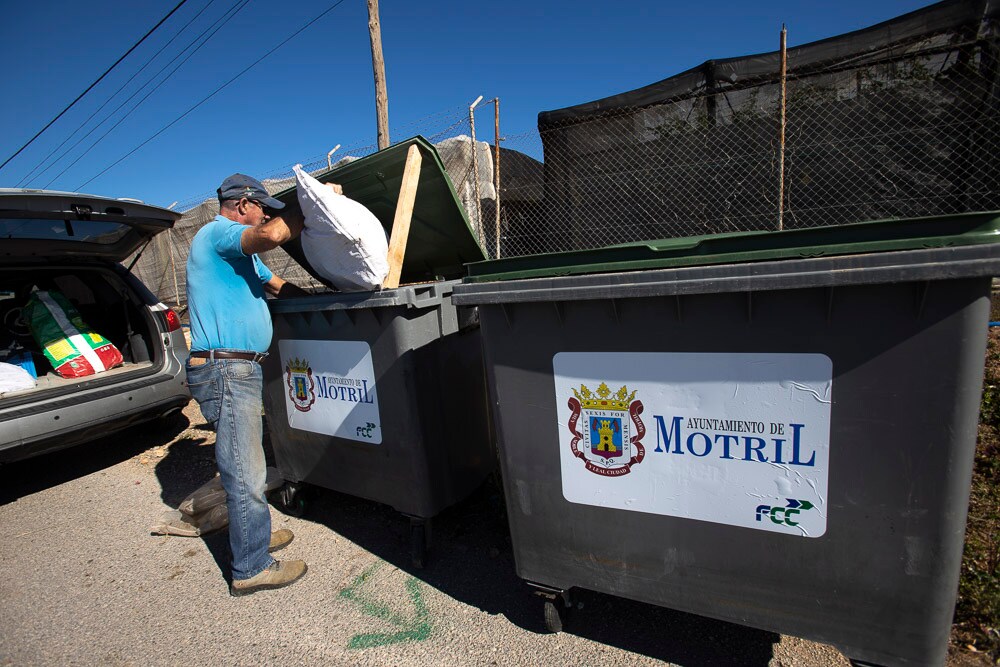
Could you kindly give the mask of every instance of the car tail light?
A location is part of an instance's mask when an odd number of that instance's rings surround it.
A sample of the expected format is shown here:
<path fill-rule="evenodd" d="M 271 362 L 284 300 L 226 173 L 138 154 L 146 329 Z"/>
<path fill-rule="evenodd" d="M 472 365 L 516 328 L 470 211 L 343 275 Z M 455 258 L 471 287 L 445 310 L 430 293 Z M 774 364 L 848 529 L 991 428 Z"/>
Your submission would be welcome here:
<path fill-rule="evenodd" d="M 161 302 L 154 305 L 150 305 L 149 308 L 152 312 L 154 316 L 161 324 L 165 326 L 168 333 L 174 332 L 182 328 L 180 319 L 176 313 L 166 305 Z"/>
<path fill-rule="evenodd" d="M 167 327 L 167 332 L 173 332 L 179 330 L 181 327 L 180 319 L 174 311 L 168 308 L 163 314 Z"/>

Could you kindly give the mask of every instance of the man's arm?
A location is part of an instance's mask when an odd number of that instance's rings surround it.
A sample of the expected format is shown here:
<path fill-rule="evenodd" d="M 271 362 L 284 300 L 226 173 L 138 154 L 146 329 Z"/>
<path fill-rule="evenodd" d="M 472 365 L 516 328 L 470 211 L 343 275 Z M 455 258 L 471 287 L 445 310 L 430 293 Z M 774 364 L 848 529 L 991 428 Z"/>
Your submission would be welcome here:
<path fill-rule="evenodd" d="M 240 239 L 241 248 L 245 256 L 264 252 L 276 248 L 291 239 L 299 236 L 303 228 L 304 219 L 300 209 L 296 206 L 269 220 L 262 225 L 254 227 L 247 227 L 243 232 Z"/>
<path fill-rule="evenodd" d="M 263 283 L 263 287 L 267 293 L 278 298 L 284 298 L 309 295 L 309 293 L 296 285 L 286 281 L 274 274 L 271 279 Z"/>

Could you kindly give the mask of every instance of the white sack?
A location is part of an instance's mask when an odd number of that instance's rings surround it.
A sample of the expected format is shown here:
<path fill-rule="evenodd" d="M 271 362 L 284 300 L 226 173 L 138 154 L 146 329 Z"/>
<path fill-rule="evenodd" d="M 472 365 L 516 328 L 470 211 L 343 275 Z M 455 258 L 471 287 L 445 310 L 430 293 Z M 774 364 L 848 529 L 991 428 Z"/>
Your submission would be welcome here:
<path fill-rule="evenodd" d="M 166 512 L 150 527 L 150 533 L 158 535 L 170 535 L 186 537 L 197 537 L 228 526 L 229 518 L 226 502 L 226 494 L 222 487 L 221 479 L 218 475 L 197 489 L 181 502 L 179 509 Z M 274 467 L 266 467 L 265 492 L 273 491 L 283 484 L 284 480 Z"/>
<path fill-rule="evenodd" d="M 301 235 L 301 245 L 306 258 L 315 271 L 328 280 L 337 288 L 344 291 L 372 290 L 380 288 L 389 271 L 388 260 L 388 243 L 384 229 L 378 219 L 363 205 L 335 192 L 302 170 L 299 164 L 294 169 L 296 179 L 298 200 L 305 219 L 305 227 Z"/>
<path fill-rule="evenodd" d="M 192 516 L 202 514 L 215 507 L 226 503 L 227 495 L 222 485 L 221 477 L 217 474 L 216 476 L 190 494 L 180 503 L 178 510 L 185 515 Z M 283 484 L 284 480 L 276 468 L 272 467 L 266 467 L 265 492 L 273 491 Z"/>
<path fill-rule="evenodd" d="M 36 388 L 36 380 L 23 368 L 17 365 L 0 362 L 0 394 Z"/>
<path fill-rule="evenodd" d="M 229 520 L 227 505 L 223 503 L 212 508 L 198 515 L 190 516 L 177 510 L 172 510 L 164 513 L 162 517 L 150 527 L 150 533 L 157 535 L 170 535 L 184 537 L 198 537 L 228 526 Z"/>

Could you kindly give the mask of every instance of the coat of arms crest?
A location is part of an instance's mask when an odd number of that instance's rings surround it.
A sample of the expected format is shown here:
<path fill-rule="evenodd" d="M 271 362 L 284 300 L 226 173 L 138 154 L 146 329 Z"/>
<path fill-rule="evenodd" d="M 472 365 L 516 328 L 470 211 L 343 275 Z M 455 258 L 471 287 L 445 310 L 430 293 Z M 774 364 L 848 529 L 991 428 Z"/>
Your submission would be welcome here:
<path fill-rule="evenodd" d="M 614 394 L 603 381 L 595 393 L 581 383 L 580 391 L 573 389 L 574 397 L 569 398 L 568 405 L 571 411 L 568 427 L 572 435 L 571 448 L 574 455 L 582 460 L 589 471 L 602 476 L 616 477 L 628 474 L 633 466 L 642 462 L 646 452 L 640 441 L 645 434 L 645 427 L 640 418 L 643 408 L 641 401 L 635 400 L 636 390 L 629 392 L 627 386 L 623 386 Z"/>
<path fill-rule="evenodd" d="M 288 394 L 296 410 L 303 412 L 308 412 L 316 399 L 315 388 L 315 383 L 312 376 L 312 370 L 307 360 L 295 358 L 289 361 L 285 369 Z"/>

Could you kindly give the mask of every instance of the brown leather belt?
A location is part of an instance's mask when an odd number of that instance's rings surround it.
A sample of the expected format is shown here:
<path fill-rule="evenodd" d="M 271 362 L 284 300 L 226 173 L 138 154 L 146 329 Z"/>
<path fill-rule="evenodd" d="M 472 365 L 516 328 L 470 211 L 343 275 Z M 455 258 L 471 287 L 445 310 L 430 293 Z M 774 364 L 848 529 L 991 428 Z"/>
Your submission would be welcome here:
<path fill-rule="evenodd" d="M 202 359 L 238 359 L 247 360 L 260 363 L 267 357 L 267 353 L 246 352 L 222 350 L 212 350 L 208 351 L 196 351 L 190 353 L 190 357 Z"/>

